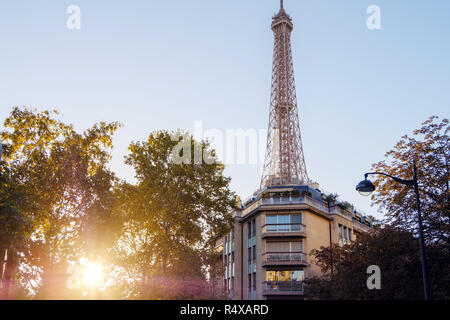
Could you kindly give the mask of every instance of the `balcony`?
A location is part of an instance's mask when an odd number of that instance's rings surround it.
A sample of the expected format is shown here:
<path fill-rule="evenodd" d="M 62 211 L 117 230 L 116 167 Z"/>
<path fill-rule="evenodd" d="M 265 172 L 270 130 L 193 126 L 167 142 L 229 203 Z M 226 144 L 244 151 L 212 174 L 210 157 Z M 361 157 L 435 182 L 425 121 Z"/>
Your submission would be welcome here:
<path fill-rule="evenodd" d="M 261 204 L 264 205 L 292 205 L 305 204 L 323 212 L 328 213 L 328 208 L 322 203 L 307 196 L 293 196 L 291 197 L 274 197 L 262 198 L 261 200 Z"/>
<path fill-rule="evenodd" d="M 290 223 L 288 224 L 267 224 L 263 226 L 262 233 L 262 238 L 275 237 L 306 237 L 306 226 L 300 223 Z"/>
<path fill-rule="evenodd" d="M 307 266 L 306 258 L 306 254 L 299 252 L 267 252 L 262 255 L 263 259 L 263 266 L 299 266 L 297 265 Z"/>
<path fill-rule="evenodd" d="M 370 228 L 369 226 L 358 221 L 354 219 L 353 220 L 353 227 L 354 231 L 355 229 L 360 232 L 367 232 Z"/>
<path fill-rule="evenodd" d="M 263 283 L 263 295 L 267 296 L 268 295 L 304 295 L 304 287 L 303 282 L 299 281 L 268 281 Z"/>

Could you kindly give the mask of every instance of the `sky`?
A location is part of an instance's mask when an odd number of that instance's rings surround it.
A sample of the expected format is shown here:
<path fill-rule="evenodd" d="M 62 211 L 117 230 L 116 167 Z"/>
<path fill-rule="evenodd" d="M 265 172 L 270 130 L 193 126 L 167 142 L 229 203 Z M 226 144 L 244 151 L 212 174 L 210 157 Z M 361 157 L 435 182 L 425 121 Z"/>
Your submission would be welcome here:
<path fill-rule="evenodd" d="M 151 131 L 163 129 L 173 130 L 180 128 L 194 132 L 194 121 L 201 121 L 205 136 L 211 129 L 225 133 L 228 129 L 265 130 L 268 123 L 273 44 L 271 17 L 279 10 L 279 0 L 204 0 L 178 1 L 134 0 L 120 1 L 92 0 L 1 0 L 0 5 L 0 122 L 6 117 L 14 106 L 60 110 L 62 119 L 81 131 L 100 121 L 120 121 L 124 126 L 115 136 L 111 168 L 123 179 L 133 182 L 133 170 L 122 162 L 130 142 L 145 140 Z M 361 197 L 354 188 L 373 163 L 384 159 L 384 155 L 405 134 L 409 134 L 431 115 L 449 118 L 450 95 L 450 1 L 446 0 L 369 0 L 285 0 L 284 7 L 293 19 L 292 45 L 303 148 L 309 176 L 326 190 L 337 194 L 366 213 L 381 217 L 368 198 Z M 259 187 L 262 162 L 254 164 L 229 164 L 224 172 L 232 178 L 231 188 L 244 199 Z M 368 30 L 366 23 L 370 15 L 366 11 L 371 4 L 380 7 L 381 30 Z M 81 15 L 80 29 L 69 29 L 67 8 L 72 5 L 79 6 Z"/>

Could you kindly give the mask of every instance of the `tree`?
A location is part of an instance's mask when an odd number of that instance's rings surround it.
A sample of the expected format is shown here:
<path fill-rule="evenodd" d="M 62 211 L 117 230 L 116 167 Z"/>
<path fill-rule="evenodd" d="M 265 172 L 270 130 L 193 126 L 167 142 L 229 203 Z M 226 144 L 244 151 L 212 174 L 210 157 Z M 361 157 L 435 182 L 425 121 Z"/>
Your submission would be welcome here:
<path fill-rule="evenodd" d="M 17 256 L 17 252 L 23 249 L 26 237 L 29 236 L 33 229 L 31 222 L 22 212 L 18 210 L 19 204 L 23 207 L 30 203 L 21 187 L 17 182 L 17 178 L 10 169 L 5 166 L 4 163 L 0 163 L 0 255 L 0 280 L 1 284 L 0 295 L 0 299 L 8 299 L 11 295 L 15 295 L 13 286 L 18 262 Z M 3 265 L 5 257 L 7 257 L 5 266 Z"/>
<path fill-rule="evenodd" d="M 56 119 L 57 113 L 48 111 L 39 112 L 15 107 L 4 123 L 5 130 L 0 133 L 5 149 L 4 154 L 5 166 L 11 170 L 16 189 L 20 188 L 20 196 L 31 201 L 17 202 L 13 208 L 26 217 L 33 227 L 30 236 L 26 238 L 26 245 L 19 251 L 21 259 L 20 275 L 22 284 L 32 292 L 37 293 L 39 298 L 47 298 L 57 293 L 51 280 L 60 269 L 62 262 L 76 262 L 82 257 L 98 256 L 100 247 L 88 245 L 95 229 L 104 222 L 110 212 L 113 202 L 111 197 L 114 174 L 108 170 L 107 163 L 110 159 L 109 150 L 112 146 L 112 136 L 119 127 L 118 123 L 99 123 L 81 133 L 77 133 L 72 127 Z M 57 285 L 65 286 L 65 282 Z"/>
<path fill-rule="evenodd" d="M 386 226 L 373 228 L 370 232 L 361 234 L 357 241 L 342 247 L 335 245 L 331 247 L 323 247 L 319 250 L 314 250 L 310 254 L 314 256 L 324 276 L 307 280 L 307 294 L 310 299 L 337 299 L 352 300 L 357 299 L 374 300 L 378 299 L 387 300 L 396 299 L 400 300 L 411 299 L 423 299 L 423 287 L 421 275 L 421 267 L 418 241 L 409 231 L 396 227 Z M 449 288 L 450 262 L 442 257 L 439 246 L 433 245 L 429 248 L 429 257 L 437 263 L 431 264 L 430 271 L 434 278 L 434 290 L 436 298 L 448 299 L 450 294 Z M 367 268 L 372 265 L 379 266 L 381 271 L 381 290 L 369 290 L 366 284 L 370 274 L 367 274 Z"/>
<path fill-rule="evenodd" d="M 448 118 L 437 123 L 438 117 L 434 116 L 423 123 L 421 128 L 413 132 L 413 137 L 406 135 L 398 142 L 392 150 L 386 153 L 386 159 L 373 165 L 374 170 L 409 180 L 413 175 L 412 163 L 415 158 L 417 164 L 421 206 L 423 217 L 425 239 L 428 243 L 437 242 L 445 246 L 450 246 L 450 194 L 449 189 L 450 167 L 449 132 L 450 128 Z M 372 195 L 373 203 L 379 205 L 380 210 L 387 212 L 387 220 L 395 225 L 402 226 L 413 232 L 417 232 L 417 211 L 415 194 L 412 188 L 399 184 L 387 177 L 379 175 L 374 183 L 378 191 Z"/>
<path fill-rule="evenodd" d="M 232 218 L 230 213 L 237 203 L 236 196 L 229 189 L 230 179 L 223 175 L 224 166 L 216 161 L 200 163 L 195 159 L 197 152 L 210 154 L 214 160 L 215 154 L 206 141 L 196 142 L 186 132 L 176 132 L 158 131 L 150 134 L 146 142 L 133 142 L 129 147 L 130 153 L 126 158 L 126 163 L 135 169 L 137 185 L 123 183 L 120 188 L 117 211 L 118 220 L 123 222 L 121 235 L 115 248 L 119 266 L 126 266 L 129 278 L 140 284 L 135 287 L 135 295 L 146 298 L 167 298 L 186 297 L 186 292 L 177 286 L 184 279 L 195 279 L 195 283 L 206 283 L 205 264 L 211 251 L 212 244 L 218 235 L 225 234 L 231 226 Z M 180 291 L 170 291 L 168 283 L 173 283 Z M 177 149 L 181 142 L 188 148 Z M 164 283 L 164 287 L 158 290 L 154 287 Z M 183 157 L 185 161 L 174 161 L 179 157 Z"/>
<path fill-rule="evenodd" d="M 335 246 L 313 251 L 313 255 L 317 258 L 326 279 L 310 279 L 310 297 L 342 299 L 419 299 L 423 298 L 422 280 L 417 237 L 417 216 L 416 197 L 413 189 L 400 184 L 385 176 L 377 175 L 376 190 L 372 197 L 374 204 L 379 204 L 381 212 L 387 212 L 387 219 L 368 234 L 362 234 L 355 243 L 342 247 Z M 450 241 L 449 162 L 450 158 L 448 133 L 449 129 L 448 120 L 437 121 L 438 117 L 432 117 L 423 123 L 421 128 L 413 132 L 413 138 L 406 135 L 386 155 L 386 160 L 373 164 L 373 170 L 409 180 L 413 175 L 413 160 L 417 161 L 421 205 L 428 258 L 429 273 L 434 298 L 448 299 L 450 295 Z M 366 268 L 373 264 L 381 267 L 383 282 L 382 290 L 369 291 L 365 286 Z"/>

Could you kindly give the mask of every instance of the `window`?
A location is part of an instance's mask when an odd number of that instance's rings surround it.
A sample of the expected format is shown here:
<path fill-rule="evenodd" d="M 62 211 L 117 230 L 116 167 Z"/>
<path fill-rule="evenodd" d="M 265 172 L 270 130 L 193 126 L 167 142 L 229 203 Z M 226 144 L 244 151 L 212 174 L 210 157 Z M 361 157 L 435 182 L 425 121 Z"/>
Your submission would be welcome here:
<path fill-rule="evenodd" d="M 344 241 L 343 231 L 343 227 L 340 223 L 338 226 L 339 234 L 339 244 L 342 245 L 343 245 Z"/>
<path fill-rule="evenodd" d="M 289 281 L 303 281 L 304 279 L 304 271 L 302 270 L 268 270 L 266 273 L 266 281 L 271 282 L 283 281 L 281 282 Z"/>
<path fill-rule="evenodd" d="M 349 228 L 340 224 L 338 225 L 339 235 L 339 244 L 342 245 L 347 244 L 351 242 L 353 238 L 352 231 L 353 230 Z"/>
<path fill-rule="evenodd" d="M 278 231 L 289 231 L 290 226 L 289 224 L 290 222 L 289 215 L 279 215 L 278 218 L 278 223 L 277 221 L 278 227 Z"/>
<path fill-rule="evenodd" d="M 270 253 L 285 252 L 283 253 L 290 252 L 303 252 L 303 241 L 293 241 L 289 242 L 285 241 L 270 241 L 266 242 L 266 252 Z"/>
<path fill-rule="evenodd" d="M 256 291 L 256 273 L 253 273 L 252 280 L 253 280 L 252 283 L 252 290 Z"/>
<path fill-rule="evenodd" d="M 278 216 L 276 215 L 270 215 L 266 216 L 266 230 L 269 231 L 277 231 L 277 220 Z"/>
<path fill-rule="evenodd" d="M 266 231 L 271 232 L 280 232 L 299 231 L 301 230 L 302 218 L 302 214 L 292 214 L 288 215 L 266 215 Z"/>
<path fill-rule="evenodd" d="M 304 279 L 304 271 L 302 270 L 298 270 L 294 271 L 291 271 L 291 280 L 294 281 L 303 281 Z"/>
<path fill-rule="evenodd" d="M 252 229 L 252 231 L 251 235 L 252 237 L 256 236 L 256 221 L 254 218 L 251 223 Z"/>
<path fill-rule="evenodd" d="M 290 215 L 290 222 L 294 224 L 301 224 L 302 222 L 302 216 L 300 214 L 296 214 L 294 215 Z"/>

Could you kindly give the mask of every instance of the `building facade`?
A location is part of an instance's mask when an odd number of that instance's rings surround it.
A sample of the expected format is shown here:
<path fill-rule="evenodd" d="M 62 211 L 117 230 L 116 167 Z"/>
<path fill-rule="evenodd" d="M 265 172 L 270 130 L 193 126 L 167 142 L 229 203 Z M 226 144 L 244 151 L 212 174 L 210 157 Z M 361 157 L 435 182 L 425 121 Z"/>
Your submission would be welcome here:
<path fill-rule="evenodd" d="M 241 210 L 234 212 L 235 224 L 231 231 L 217 246 L 217 250 L 221 252 L 224 268 L 223 288 L 230 299 L 252 300 L 257 299 L 301 299 L 304 295 L 303 279 L 320 275 L 320 269 L 309 254 L 314 249 L 318 249 L 322 246 L 326 247 L 333 243 L 343 245 L 355 240 L 359 234 L 368 230 L 372 224 L 369 220 L 352 209 L 343 209 L 334 203 L 328 204 L 323 193 L 309 186 L 288 185 L 282 186 L 267 187 L 241 205 Z"/>

